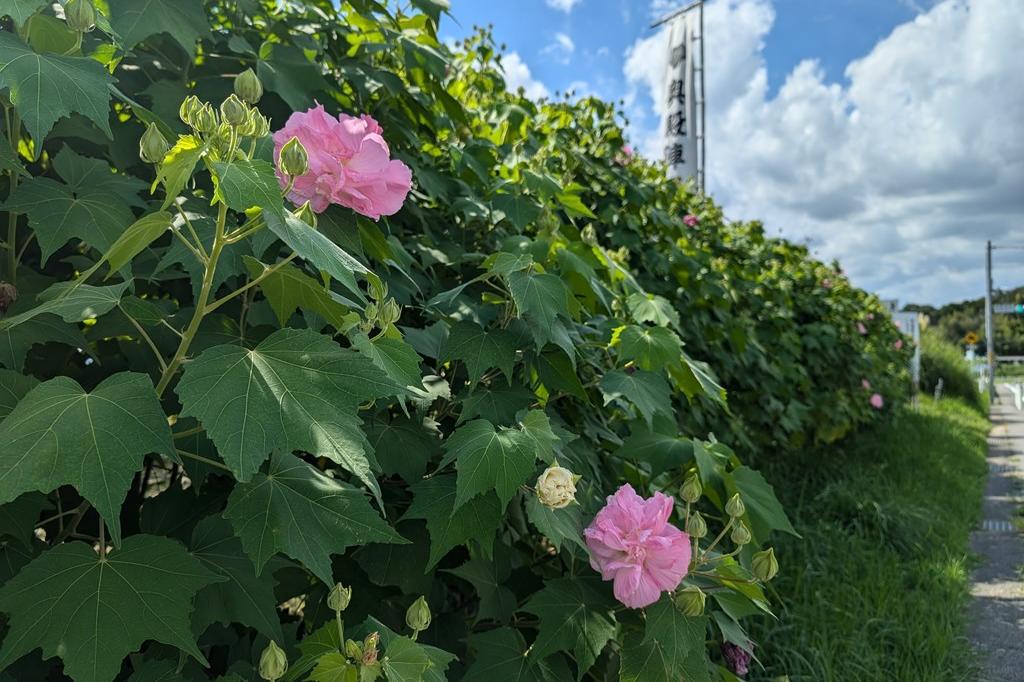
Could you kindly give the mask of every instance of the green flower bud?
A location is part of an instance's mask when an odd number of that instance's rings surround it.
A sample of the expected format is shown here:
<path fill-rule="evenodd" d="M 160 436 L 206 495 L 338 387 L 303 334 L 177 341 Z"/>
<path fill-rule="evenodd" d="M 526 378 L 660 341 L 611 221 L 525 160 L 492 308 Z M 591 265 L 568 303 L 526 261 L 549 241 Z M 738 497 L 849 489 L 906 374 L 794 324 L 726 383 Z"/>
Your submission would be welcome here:
<path fill-rule="evenodd" d="M 749 543 L 752 539 L 751 534 L 746 525 L 742 523 L 737 523 L 730 536 L 733 543 L 738 546 L 743 546 Z"/>
<path fill-rule="evenodd" d="M 270 122 L 268 118 L 254 111 L 253 116 L 253 131 L 250 136 L 257 138 L 262 138 L 268 135 L 270 131 Z"/>
<path fill-rule="evenodd" d="M 95 10 L 91 0 L 68 0 L 64 7 L 65 19 L 69 28 L 79 33 L 84 33 L 92 31 L 95 26 Z"/>
<path fill-rule="evenodd" d="M 409 607 L 406 613 L 406 623 L 409 628 L 415 632 L 426 630 L 430 625 L 432 616 L 429 606 L 422 595 Z"/>
<path fill-rule="evenodd" d="M 307 201 L 294 212 L 295 217 L 311 227 L 315 229 L 317 226 L 317 215 L 312 209 L 309 201 Z"/>
<path fill-rule="evenodd" d="M 752 572 L 757 578 L 763 582 L 767 582 L 773 579 L 777 574 L 779 569 L 779 565 L 774 553 L 773 547 L 756 553 L 752 557 Z"/>
<path fill-rule="evenodd" d="M 701 514 L 698 512 L 693 512 L 686 522 L 685 529 L 688 535 L 694 538 L 700 539 L 707 535 L 707 525 Z"/>
<path fill-rule="evenodd" d="M 690 586 L 676 592 L 674 599 L 674 603 L 683 615 L 693 617 L 702 615 L 705 609 L 706 595 L 699 587 Z"/>
<path fill-rule="evenodd" d="M 382 328 L 394 323 L 397 322 L 401 315 L 401 308 L 393 298 L 387 300 L 381 308 L 380 317 L 380 325 Z"/>
<path fill-rule="evenodd" d="M 728 501 L 725 508 L 726 513 L 733 518 L 737 518 L 743 516 L 745 513 L 745 505 L 742 500 L 739 493 L 735 493 Z"/>
<path fill-rule="evenodd" d="M 216 113 L 209 103 L 204 103 L 195 111 L 192 122 L 192 126 L 201 133 L 210 133 L 215 131 L 219 124 Z"/>
<path fill-rule="evenodd" d="M 380 636 L 378 632 L 373 632 L 364 639 L 361 660 L 362 664 L 366 666 L 370 666 L 377 663 L 378 655 L 377 647 L 379 642 Z"/>
<path fill-rule="evenodd" d="M 147 163 L 157 164 L 162 161 L 171 146 L 154 123 L 150 123 L 146 130 L 140 139 L 139 148 L 139 155 L 142 160 Z"/>
<path fill-rule="evenodd" d="M 195 95 L 191 95 L 183 100 L 179 108 L 179 118 L 185 123 L 190 126 L 195 127 L 195 117 L 198 111 L 202 108 L 202 104 Z"/>
<path fill-rule="evenodd" d="M 270 682 L 274 682 L 284 676 L 288 668 L 288 662 L 284 651 L 272 640 L 262 652 L 259 663 L 259 674 L 261 678 Z"/>
<path fill-rule="evenodd" d="M 681 498 L 686 502 L 692 504 L 696 503 L 702 495 L 702 486 L 699 477 L 696 473 L 691 473 L 686 478 L 680 489 L 679 494 Z"/>
<path fill-rule="evenodd" d="M 286 175 L 291 176 L 300 176 L 305 174 L 308 170 L 308 155 L 304 147 L 297 137 L 293 137 L 285 143 L 280 152 L 279 161 L 280 170 Z"/>
<path fill-rule="evenodd" d="M 261 99 L 263 92 L 263 87 L 260 80 L 251 68 L 244 71 L 237 76 L 234 81 L 234 92 L 242 100 L 250 104 L 255 105 Z"/>
<path fill-rule="evenodd" d="M 345 641 L 345 653 L 348 658 L 355 660 L 361 660 L 363 653 L 361 645 L 353 640 L 349 639 Z"/>
<path fill-rule="evenodd" d="M 221 103 L 220 108 L 220 112 L 222 120 L 232 127 L 237 127 L 242 125 L 249 119 L 249 111 L 246 106 L 236 95 L 232 94 Z"/>
<path fill-rule="evenodd" d="M 352 588 L 344 586 L 339 582 L 331 589 L 327 597 L 327 603 L 329 608 L 337 613 L 344 612 L 350 602 L 352 594 Z"/>

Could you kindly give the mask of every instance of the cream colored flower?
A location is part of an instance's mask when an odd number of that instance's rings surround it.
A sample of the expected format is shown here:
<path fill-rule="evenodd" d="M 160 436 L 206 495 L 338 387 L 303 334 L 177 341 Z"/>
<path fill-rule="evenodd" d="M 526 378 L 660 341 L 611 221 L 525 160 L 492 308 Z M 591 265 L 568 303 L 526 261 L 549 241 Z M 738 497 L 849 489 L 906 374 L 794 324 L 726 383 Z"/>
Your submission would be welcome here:
<path fill-rule="evenodd" d="M 569 470 L 559 466 L 556 461 L 552 466 L 548 467 L 537 480 L 536 490 L 539 501 L 548 508 L 555 509 L 564 508 L 575 501 L 576 483 L 579 478 Z"/>

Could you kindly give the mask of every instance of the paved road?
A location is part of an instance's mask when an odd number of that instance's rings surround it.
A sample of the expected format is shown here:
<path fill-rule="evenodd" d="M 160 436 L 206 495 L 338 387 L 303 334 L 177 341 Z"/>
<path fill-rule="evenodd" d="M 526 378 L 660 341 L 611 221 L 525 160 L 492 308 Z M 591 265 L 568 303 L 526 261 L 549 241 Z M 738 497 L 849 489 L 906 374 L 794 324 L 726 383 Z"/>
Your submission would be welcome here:
<path fill-rule="evenodd" d="M 1016 531 L 1010 521 L 1024 493 L 1024 412 L 1015 410 L 1011 394 L 1001 385 L 999 401 L 992 405 L 992 429 L 989 436 L 989 475 L 983 505 L 983 524 L 971 537 L 971 549 L 981 557 L 981 563 L 972 574 L 972 616 L 971 639 L 983 658 L 982 682 L 1024 682 L 1024 579 L 1021 574 L 1024 569 L 1024 537 Z"/>

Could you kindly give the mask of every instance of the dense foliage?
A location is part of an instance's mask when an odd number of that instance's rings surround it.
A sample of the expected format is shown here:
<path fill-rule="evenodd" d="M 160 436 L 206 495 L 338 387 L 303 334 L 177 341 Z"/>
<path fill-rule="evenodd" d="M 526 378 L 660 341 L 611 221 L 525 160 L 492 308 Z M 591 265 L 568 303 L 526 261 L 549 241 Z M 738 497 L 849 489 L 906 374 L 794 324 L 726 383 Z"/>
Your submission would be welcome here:
<path fill-rule="evenodd" d="M 981 409 L 983 405 L 982 394 L 979 390 L 977 377 L 965 357 L 961 346 L 949 342 L 939 330 L 930 327 L 925 329 L 921 336 L 921 390 L 933 395 L 941 379 L 943 396 L 954 396 L 975 407 Z"/>
<path fill-rule="evenodd" d="M 728 680 L 749 640 L 739 621 L 769 609 L 762 586 L 772 532 L 794 532 L 768 483 L 743 460 L 784 456 L 812 443 L 832 442 L 884 412 L 868 403 L 873 393 L 895 406 L 904 392 L 907 352 L 876 301 L 800 247 L 765 236 L 758 224 L 728 225 L 718 208 L 641 160 L 627 158 L 615 108 L 596 100 L 538 104 L 506 90 L 494 44 L 482 32 L 453 52 L 435 38 L 441 0 L 413 0 L 414 14 L 396 13 L 371 0 L 337 6 L 329 0 L 109 0 L 105 3 L 1 1 L 0 74 L 8 145 L 0 145 L 8 221 L 0 330 L 0 497 L 4 511 L 0 611 L 8 617 L 0 663 L 14 679 L 206 679 L 364 680 L 517 679 Z M 394 156 L 410 167 L 415 187 L 400 212 L 377 222 L 335 205 L 318 215 L 283 200 L 269 132 L 318 101 L 331 111 L 374 116 Z M 692 532 L 698 550 L 680 589 L 642 610 L 624 608 L 590 565 L 582 531 L 610 494 L 627 481 L 642 495 L 674 494 L 686 479 L 693 504 L 675 497 L 675 524 Z M 555 463 L 575 473 L 575 505 L 545 505 L 528 485 Z M 237 80 L 248 68 L 258 77 L 263 97 Z"/>
<path fill-rule="evenodd" d="M 939 307 L 920 305 L 908 305 L 905 309 L 921 312 L 927 316 L 930 327 L 937 329 L 949 343 L 963 345 L 968 335 L 972 334 L 980 338 L 976 348 L 981 356 L 985 354 L 984 297 L 951 303 Z M 1024 316 L 999 314 L 993 320 L 996 342 L 996 350 L 999 355 L 1013 355 L 1024 356 Z M 994 292 L 994 301 L 998 303 L 1024 303 L 1024 286 L 1011 289 Z"/>

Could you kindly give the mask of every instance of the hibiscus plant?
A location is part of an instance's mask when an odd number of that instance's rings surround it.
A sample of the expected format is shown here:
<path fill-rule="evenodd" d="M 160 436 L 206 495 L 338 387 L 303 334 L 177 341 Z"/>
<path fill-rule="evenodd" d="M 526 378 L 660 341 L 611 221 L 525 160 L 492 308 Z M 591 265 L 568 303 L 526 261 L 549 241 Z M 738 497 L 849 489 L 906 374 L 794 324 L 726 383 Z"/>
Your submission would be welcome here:
<path fill-rule="evenodd" d="M 0 92 L 5 114 L 0 152 L 6 231 L 0 280 L 0 546 L 1 680 L 490 680 L 734 680 L 757 663 L 742 620 L 771 615 L 765 584 L 779 571 L 771 534 L 795 532 L 766 479 L 743 461 L 795 455 L 806 442 L 830 442 L 897 405 L 908 354 L 880 304 L 798 246 L 767 238 L 756 224 L 728 224 L 714 204 L 624 148 L 620 115 L 604 101 L 537 103 L 506 89 L 496 48 L 485 30 L 450 48 L 436 38 L 444 0 L 414 0 L 401 12 L 374 0 L 65 0 L 0 1 Z"/>

